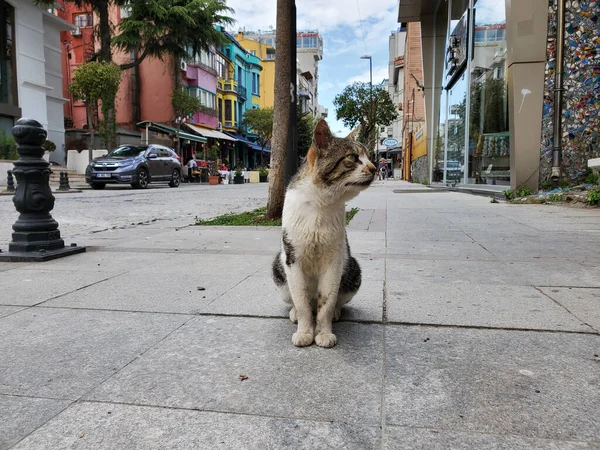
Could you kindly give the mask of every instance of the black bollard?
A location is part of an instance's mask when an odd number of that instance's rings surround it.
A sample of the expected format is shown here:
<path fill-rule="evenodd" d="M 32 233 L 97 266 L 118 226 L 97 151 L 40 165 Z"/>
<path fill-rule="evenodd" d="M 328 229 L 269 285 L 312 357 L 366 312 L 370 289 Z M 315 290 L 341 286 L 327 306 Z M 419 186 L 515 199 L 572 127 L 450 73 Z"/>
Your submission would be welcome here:
<path fill-rule="evenodd" d="M 10 170 L 8 170 L 7 173 L 7 186 L 6 191 L 9 192 L 14 192 L 15 190 L 13 174 L 14 173 Z"/>
<path fill-rule="evenodd" d="M 66 172 L 60 172 L 59 185 L 58 190 L 61 191 L 67 191 L 71 189 L 69 183 L 68 177 L 68 173 Z"/>
<path fill-rule="evenodd" d="M 45 261 L 85 251 L 85 247 L 72 246 L 67 248 L 61 238 L 57 223 L 50 214 L 54 206 L 55 199 L 49 185 L 50 170 L 49 165 L 43 158 L 45 150 L 42 146 L 46 139 L 47 134 L 41 124 L 35 120 L 22 118 L 18 121 L 11 131 L 18 145 L 17 150 L 19 158 L 15 163 L 13 173 L 17 180 L 17 187 L 13 199 L 13 203 L 20 214 L 13 226 L 12 240 L 9 244 L 9 251 L 0 253 L 0 261 L 24 262 L 31 261 Z"/>

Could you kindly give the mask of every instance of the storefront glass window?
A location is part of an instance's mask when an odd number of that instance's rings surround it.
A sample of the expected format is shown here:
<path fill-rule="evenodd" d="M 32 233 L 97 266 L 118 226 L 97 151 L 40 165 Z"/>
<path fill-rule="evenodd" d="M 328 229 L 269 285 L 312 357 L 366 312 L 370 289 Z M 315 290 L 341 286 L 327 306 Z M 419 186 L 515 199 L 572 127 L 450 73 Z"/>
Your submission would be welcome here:
<path fill-rule="evenodd" d="M 447 183 L 461 183 L 464 176 L 465 146 L 466 120 L 467 77 L 464 71 L 455 83 L 448 91 L 448 95 L 446 144 L 445 165 L 445 179 Z"/>
<path fill-rule="evenodd" d="M 468 183 L 510 185 L 510 155 L 507 102 L 507 88 L 505 76 L 506 52 L 505 30 L 506 26 L 505 9 L 504 3 L 496 0 L 476 0 L 474 6 L 475 39 L 470 67 L 470 104 L 469 135 Z M 485 41 L 477 41 L 478 33 L 485 33 Z"/>

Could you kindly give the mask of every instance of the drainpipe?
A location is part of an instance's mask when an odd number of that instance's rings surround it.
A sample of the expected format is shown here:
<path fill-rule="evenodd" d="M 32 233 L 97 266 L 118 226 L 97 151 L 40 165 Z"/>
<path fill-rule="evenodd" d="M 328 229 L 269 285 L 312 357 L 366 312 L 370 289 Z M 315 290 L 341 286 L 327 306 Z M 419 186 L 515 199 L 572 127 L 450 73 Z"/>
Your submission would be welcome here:
<path fill-rule="evenodd" d="M 554 108 L 552 165 L 551 178 L 557 184 L 561 174 L 562 146 L 562 122 L 563 100 L 563 90 L 564 45 L 565 13 L 565 0 L 558 0 L 557 23 L 557 34 L 555 43 L 556 47 L 556 59 L 555 57 L 556 67 L 554 77 Z"/>

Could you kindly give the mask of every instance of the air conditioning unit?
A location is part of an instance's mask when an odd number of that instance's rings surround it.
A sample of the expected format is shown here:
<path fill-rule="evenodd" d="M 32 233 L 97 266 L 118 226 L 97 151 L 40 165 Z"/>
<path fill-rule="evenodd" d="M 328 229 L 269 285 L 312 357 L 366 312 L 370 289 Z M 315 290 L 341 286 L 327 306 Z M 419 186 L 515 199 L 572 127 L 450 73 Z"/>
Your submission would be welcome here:
<path fill-rule="evenodd" d="M 187 69 L 187 63 L 185 61 L 181 61 L 180 64 L 180 69 L 184 71 L 188 70 Z"/>
<path fill-rule="evenodd" d="M 76 29 L 71 31 L 71 35 L 74 36 L 81 36 L 81 30 L 78 26 Z"/>

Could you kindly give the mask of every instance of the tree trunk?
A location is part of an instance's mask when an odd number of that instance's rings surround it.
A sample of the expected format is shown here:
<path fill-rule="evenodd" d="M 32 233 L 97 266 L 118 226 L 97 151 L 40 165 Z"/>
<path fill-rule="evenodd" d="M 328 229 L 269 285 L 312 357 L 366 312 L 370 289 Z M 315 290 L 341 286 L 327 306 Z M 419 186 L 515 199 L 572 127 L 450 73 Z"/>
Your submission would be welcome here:
<path fill-rule="evenodd" d="M 267 217 L 272 219 L 281 217 L 283 208 L 285 192 L 285 177 L 286 155 L 288 144 L 288 132 L 290 117 L 290 82 L 292 71 L 295 66 L 295 61 L 292 61 L 289 53 L 290 43 L 291 11 L 291 0 L 277 0 L 276 38 L 277 44 L 275 52 L 275 75 L 274 98 L 273 131 L 271 150 L 269 186 L 269 194 L 267 208 Z"/>
<path fill-rule="evenodd" d="M 98 55 L 100 61 L 107 62 L 112 62 L 111 41 L 111 30 L 109 14 L 109 1 L 107 0 L 97 2 L 98 3 L 100 50 Z M 116 131 L 112 125 L 115 120 L 115 106 L 114 103 L 108 107 L 106 117 L 103 118 L 105 126 L 104 127 L 106 134 L 106 143 L 109 151 L 117 146 Z"/>
<path fill-rule="evenodd" d="M 93 152 L 94 130 L 94 124 L 93 111 L 92 107 L 89 102 L 85 102 L 88 128 L 90 133 L 89 152 L 89 161 L 91 162 L 93 158 Z"/>

